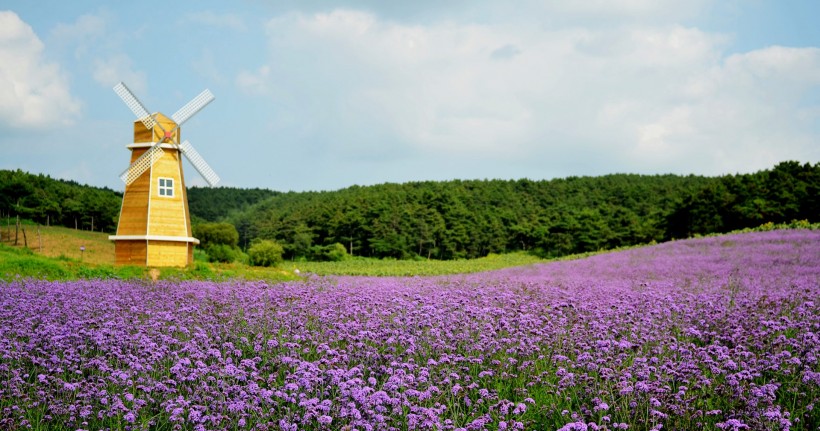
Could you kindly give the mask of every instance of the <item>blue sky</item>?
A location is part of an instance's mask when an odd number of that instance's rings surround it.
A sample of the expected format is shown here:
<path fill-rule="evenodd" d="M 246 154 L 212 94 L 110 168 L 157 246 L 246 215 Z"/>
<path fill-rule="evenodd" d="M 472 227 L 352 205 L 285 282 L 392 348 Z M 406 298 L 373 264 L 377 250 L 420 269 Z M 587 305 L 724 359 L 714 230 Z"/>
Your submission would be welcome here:
<path fill-rule="evenodd" d="M 122 191 L 119 175 L 128 163 L 134 117 L 111 89 L 123 80 L 150 110 L 171 114 L 207 87 L 217 99 L 182 127 L 182 132 L 223 180 L 219 185 L 283 190 L 334 190 L 357 184 L 458 179 L 542 179 L 615 173 L 723 175 L 764 170 L 783 160 L 818 163 L 820 153 L 820 1 L 712 0 L 468 1 L 235 1 L 126 2 L 4 1 L 0 6 L 0 169 L 21 169 Z M 189 185 L 206 184 L 188 165 L 185 178 Z"/>

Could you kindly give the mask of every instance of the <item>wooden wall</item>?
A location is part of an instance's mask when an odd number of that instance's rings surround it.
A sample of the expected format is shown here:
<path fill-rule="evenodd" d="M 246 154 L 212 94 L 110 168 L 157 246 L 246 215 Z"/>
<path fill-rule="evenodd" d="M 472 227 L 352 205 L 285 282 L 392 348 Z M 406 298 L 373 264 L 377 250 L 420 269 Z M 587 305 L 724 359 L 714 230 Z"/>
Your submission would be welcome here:
<path fill-rule="evenodd" d="M 120 265 L 146 266 L 147 242 L 144 240 L 119 240 L 115 242 L 115 264 Z"/>
<path fill-rule="evenodd" d="M 148 240 L 147 266 L 172 266 L 183 267 L 192 263 L 192 254 L 193 244 L 182 242 L 154 241 Z"/>
<path fill-rule="evenodd" d="M 189 265 L 193 262 L 193 244 L 184 242 L 159 241 L 147 240 L 119 240 L 115 242 L 116 265 L 127 265 L 161 267 L 171 266 L 182 267 Z"/>
<path fill-rule="evenodd" d="M 117 231 L 117 235 L 143 235 L 147 234 L 148 219 L 148 203 L 151 186 L 150 168 L 133 182 L 125 187 L 119 221 Z M 130 164 L 132 163 L 149 148 L 133 148 Z"/>
<path fill-rule="evenodd" d="M 181 236 L 187 237 L 191 236 L 190 220 L 188 214 L 184 181 L 182 177 L 182 164 L 179 151 L 172 149 L 165 149 L 162 157 L 155 162 L 151 169 L 150 207 L 148 213 L 148 235 Z M 174 192 L 172 197 L 160 196 L 158 183 L 160 178 L 173 178 Z"/>

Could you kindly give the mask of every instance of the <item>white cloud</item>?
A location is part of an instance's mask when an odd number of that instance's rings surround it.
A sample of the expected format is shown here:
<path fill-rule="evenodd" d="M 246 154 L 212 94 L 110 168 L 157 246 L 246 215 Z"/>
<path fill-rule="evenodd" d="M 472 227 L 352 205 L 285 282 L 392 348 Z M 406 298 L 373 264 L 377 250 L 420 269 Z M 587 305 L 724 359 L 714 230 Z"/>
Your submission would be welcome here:
<path fill-rule="evenodd" d="M 431 157 L 459 157 L 553 166 L 591 154 L 613 164 L 619 171 L 725 173 L 732 170 L 764 169 L 783 159 L 816 160 L 818 105 L 800 99 L 807 91 L 820 91 L 820 53 L 817 48 L 772 47 L 726 57 L 727 36 L 677 24 L 647 24 L 637 19 L 623 25 L 603 26 L 566 25 L 558 27 L 440 22 L 428 25 L 410 25 L 383 20 L 372 14 L 347 9 L 327 13 L 282 15 L 268 23 L 271 62 L 254 72 L 244 72 L 237 77 L 239 87 L 258 93 L 276 91 L 277 102 L 294 110 L 316 141 L 330 142 L 326 149 L 354 159 L 382 151 L 408 151 Z M 624 0 L 635 16 L 653 18 L 670 12 L 655 7 L 655 2 Z M 560 12 L 565 2 L 547 4 Z M 693 14 L 699 3 L 679 14 Z M 566 12 L 584 14 L 586 9 Z"/>
<path fill-rule="evenodd" d="M 124 82 L 134 91 L 138 94 L 146 94 L 147 82 L 145 73 L 134 69 L 132 60 L 127 55 L 119 54 L 106 58 L 99 58 L 94 61 L 93 76 L 96 81 L 103 86 L 109 87 L 113 88 L 118 82 Z"/>
<path fill-rule="evenodd" d="M 616 20 L 621 22 L 625 19 L 629 21 L 644 21 L 651 20 L 655 22 L 659 19 L 664 18 L 676 21 L 681 19 L 695 16 L 710 4 L 709 0 L 692 0 L 684 2 L 673 0 L 589 0 L 581 1 L 547 0 L 536 3 L 547 12 L 572 18 L 587 17 L 594 17 L 599 20 Z"/>
<path fill-rule="evenodd" d="M 237 75 L 236 83 L 240 90 L 247 94 L 256 95 L 263 95 L 269 93 L 271 84 L 269 79 L 270 71 L 270 67 L 265 65 L 254 71 L 242 71 Z"/>
<path fill-rule="evenodd" d="M 107 18 L 102 15 L 85 14 L 79 17 L 75 22 L 70 24 L 62 23 L 56 25 L 52 32 L 55 40 L 64 43 L 86 43 L 101 38 L 106 32 L 107 22 Z"/>
<path fill-rule="evenodd" d="M 44 45 L 29 25 L 21 20 L 13 11 L 0 11 L 0 123 L 15 128 L 39 128 L 70 124 L 76 119 L 80 112 L 80 104 L 70 94 L 68 80 L 59 64 L 46 61 L 44 57 Z"/>
<path fill-rule="evenodd" d="M 705 70 L 699 70 L 681 91 L 681 100 L 671 105 L 668 111 L 685 111 L 687 116 L 673 120 L 657 119 L 656 125 L 671 124 L 678 128 L 677 132 L 669 134 L 668 140 L 681 148 L 692 149 L 683 154 L 691 159 L 700 154 L 712 167 L 711 172 L 725 172 L 746 171 L 750 165 L 760 169 L 769 167 L 782 160 L 816 161 L 820 155 L 818 151 L 820 111 L 817 101 L 803 101 L 803 95 L 820 90 L 820 48 L 787 48 L 774 46 L 728 57 Z"/>
<path fill-rule="evenodd" d="M 183 24 L 191 23 L 204 25 L 210 27 L 227 29 L 237 31 L 246 31 L 246 26 L 243 19 L 239 15 L 228 13 L 218 13 L 211 11 L 202 11 L 200 12 L 186 14 L 182 19 Z"/>
<path fill-rule="evenodd" d="M 111 88 L 119 82 L 124 80 L 136 93 L 144 93 L 147 87 L 147 81 L 145 72 L 135 68 L 132 58 L 123 52 L 136 52 L 132 48 L 123 49 L 123 40 L 140 37 L 133 34 L 127 35 L 117 29 L 115 16 L 105 10 L 94 14 L 83 14 L 71 23 L 58 23 L 51 32 L 51 40 L 56 44 L 72 48 L 77 62 L 84 71 L 103 87 Z"/>

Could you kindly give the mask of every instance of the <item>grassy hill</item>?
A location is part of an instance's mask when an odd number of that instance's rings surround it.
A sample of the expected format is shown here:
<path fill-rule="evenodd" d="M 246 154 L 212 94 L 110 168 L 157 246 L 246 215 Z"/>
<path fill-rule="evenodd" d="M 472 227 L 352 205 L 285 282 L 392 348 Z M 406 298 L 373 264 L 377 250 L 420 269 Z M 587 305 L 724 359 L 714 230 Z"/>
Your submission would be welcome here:
<path fill-rule="evenodd" d="M 14 247 L 16 235 L 18 248 L 27 248 L 38 255 L 54 258 L 67 258 L 95 265 L 114 265 L 114 247 L 113 242 L 109 241 L 106 233 L 79 230 L 56 226 L 41 226 L 29 224 L 24 224 L 19 232 L 15 234 L 15 227 L 11 225 L 3 226 L 0 230 L 0 243 L 9 246 Z M 27 247 L 24 241 L 23 228 L 25 232 Z"/>

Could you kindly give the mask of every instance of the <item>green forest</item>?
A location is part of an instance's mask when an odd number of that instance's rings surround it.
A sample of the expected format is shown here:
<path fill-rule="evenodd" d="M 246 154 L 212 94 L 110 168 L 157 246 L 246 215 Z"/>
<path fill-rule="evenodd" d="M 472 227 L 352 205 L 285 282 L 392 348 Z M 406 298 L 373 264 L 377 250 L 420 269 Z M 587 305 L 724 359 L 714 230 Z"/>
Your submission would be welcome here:
<path fill-rule="evenodd" d="M 0 170 L 0 214 L 5 218 L 18 216 L 44 225 L 64 226 L 78 229 L 114 233 L 116 228 L 123 194 L 107 188 L 100 188 L 80 184 L 76 182 L 53 178 L 40 174 L 36 175 L 17 170 Z"/>
<path fill-rule="evenodd" d="M 519 251 L 525 251 L 546 258 L 754 227 L 768 222 L 783 223 L 795 220 L 820 221 L 820 165 L 788 161 L 755 173 L 707 177 L 701 176 L 616 174 L 594 177 L 572 177 L 549 180 L 462 180 L 355 186 L 335 191 L 309 192 L 278 192 L 264 189 L 216 188 L 189 188 L 188 195 L 194 224 L 230 223 L 238 233 L 237 245 L 245 250 L 257 240 L 271 240 L 281 245 L 286 259 L 328 260 L 344 255 L 401 259 L 461 259 Z M 4 215 L 25 217 L 36 222 L 91 229 L 114 233 L 121 195 L 109 189 L 92 187 L 18 171 L 0 171 L 0 210 Z"/>

